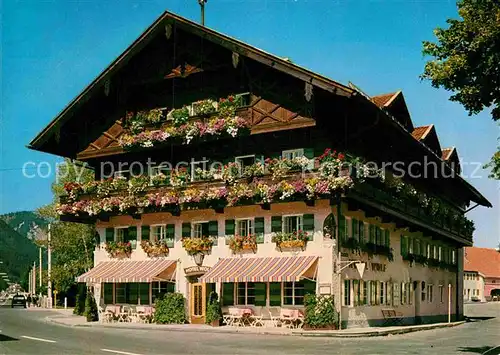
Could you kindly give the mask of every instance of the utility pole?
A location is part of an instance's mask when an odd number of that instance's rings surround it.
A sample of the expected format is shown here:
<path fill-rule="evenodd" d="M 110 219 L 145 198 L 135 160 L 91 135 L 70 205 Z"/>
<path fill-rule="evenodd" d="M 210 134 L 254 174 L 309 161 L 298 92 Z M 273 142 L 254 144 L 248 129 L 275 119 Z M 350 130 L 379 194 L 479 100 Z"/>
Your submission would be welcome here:
<path fill-rule="evenodd" d="M 39 250 L 39 286 L 41 290 L 42 284 L 42 248 L 40 245 Z"/>
<path fill-rule="evenodd" d="M 201 8 L 201 25 L 204 26 L 205 26 L 205 4 L 206 4 L 208 0 L 198 0 L 198 2 Z"/>
<path fill-rule="evenodd" d="M 35 294 L 36 292 L 36 263 L 34 260 L 33 264 L 32 281 L 32 294 Z"/>
<path fill-rule="evenodd" d="M 47 241 L 48 241 L 47 245 L 48 251 L 48 287 L 47 291 L 48 297 L 47 302 L 48 300 L 48 308 L 52 308 L 52 293 L 51 272 L 51 225 L 49 222 L 48 229 L 48 236 Z"/>

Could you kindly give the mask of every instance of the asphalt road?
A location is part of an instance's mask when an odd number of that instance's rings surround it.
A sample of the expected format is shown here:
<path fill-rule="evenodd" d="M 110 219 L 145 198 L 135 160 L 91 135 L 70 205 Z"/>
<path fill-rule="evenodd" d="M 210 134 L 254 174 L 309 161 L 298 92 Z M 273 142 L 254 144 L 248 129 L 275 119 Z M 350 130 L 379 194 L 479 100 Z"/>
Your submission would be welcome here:
<path fill-rule="evenodd" d="M 466 306 L 467 314 L 473 317 L 473 321 L 458 327 L 426 331 L 386 337 L 346 339 L 332 338 L 307 338 L 291 336 L 195 333 L 191 332 L 113 329 L 107 328 L 73 328 L 47 323 L 45 317 L 54 313 L 43 311 L 27 311 L 23 309 L 0 309 L 0 354 L 111 354 L 134 355 L 157 354 L 340 354 L 381 354 L 385 355 L 400 354 L 440 354 L 482 354 L 490 350 L 487 355 L 500 354 L 500 302 L 495 304 L 475 304 Z"/>

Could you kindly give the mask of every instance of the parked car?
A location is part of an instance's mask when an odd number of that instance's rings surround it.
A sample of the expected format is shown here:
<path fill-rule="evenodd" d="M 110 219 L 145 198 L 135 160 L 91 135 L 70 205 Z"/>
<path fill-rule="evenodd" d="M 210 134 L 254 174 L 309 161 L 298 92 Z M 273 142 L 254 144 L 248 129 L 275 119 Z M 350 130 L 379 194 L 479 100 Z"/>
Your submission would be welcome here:
<path fill-rule="evenodd" d="M 12 302 L 11 307 L 13 308 L 17 306 L 20 306 L 24 308 L 27 308 L 26 302 L 26 298 L 22 295 L 14 295 L 12 298 Z"/>

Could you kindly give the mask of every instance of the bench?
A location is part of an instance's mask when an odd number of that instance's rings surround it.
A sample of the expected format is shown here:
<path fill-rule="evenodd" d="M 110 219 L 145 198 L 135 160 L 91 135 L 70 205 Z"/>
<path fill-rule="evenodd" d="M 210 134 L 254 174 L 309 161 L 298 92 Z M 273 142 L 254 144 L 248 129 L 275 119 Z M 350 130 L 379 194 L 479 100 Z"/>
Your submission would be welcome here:
<path fill-rule="evenodd" d="M 381 311 L 384 318 L 384 324 L 382 325 L 391 324 L 396 324 L 398 323 L 402 325 L 403 319 L 403 314 L 399 312 L 397 312 L 393 309 L 385 309 Z"/>

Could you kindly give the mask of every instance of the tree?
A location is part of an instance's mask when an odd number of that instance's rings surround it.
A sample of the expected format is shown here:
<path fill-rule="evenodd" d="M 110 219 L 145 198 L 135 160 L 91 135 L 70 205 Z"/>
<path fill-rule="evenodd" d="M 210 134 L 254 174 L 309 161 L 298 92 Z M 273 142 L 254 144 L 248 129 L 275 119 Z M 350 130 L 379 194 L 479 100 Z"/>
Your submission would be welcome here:
<path fill-rule="evenodd" d="M 59 169 L 57 179 L 53 184 L 52 189 L 54 196 L 54 201 L 49 205 L 39 208 L 37 212 L 46 219 L 51 220 L 51 247 L 53 254 L 53 259 L 51 277 L 53 284 L 53 288 L 60 292 L 67 292 L 71 286 L 75 284 L 75 278 L 90 269 L 93 265 L 93 251 L 95 244 L 95 226 L 76 223 L 63 222 L 58 219 L 56 208 L 59 198 L 64 192 L 64 184 L 68 182 L 78 181 L 85 182 L 93 180 L 93 172 L 71 162 L 72 161 L 66 160 L 66 164 Z M 46 246 L 47 242 L 46 238 L 42 238 L 37 244 Z"/>
<path fill-rule="evenodd" d="M 426 63 L 424 71 L 420 78 L 431 80 L 432 85 L 437 88 L 441 87 L 454 93 L 449 100 L 461 103 L 470 115 L 479 113 L 487 108 L 492 108 L 492 118 L 500 121 L 500 2 L 496 0 L 458 0 L 457 5 L 461 19 L 448 19 L 449 28 L 445 29 L 437 27 L 434 32 L 437 39 L 436 43 L 427 41 L 423 42 L 423 53 L 435 58 Z M 492 168 L 491 177 L 500 179 L 500 147 L 486 167 Z"/>

